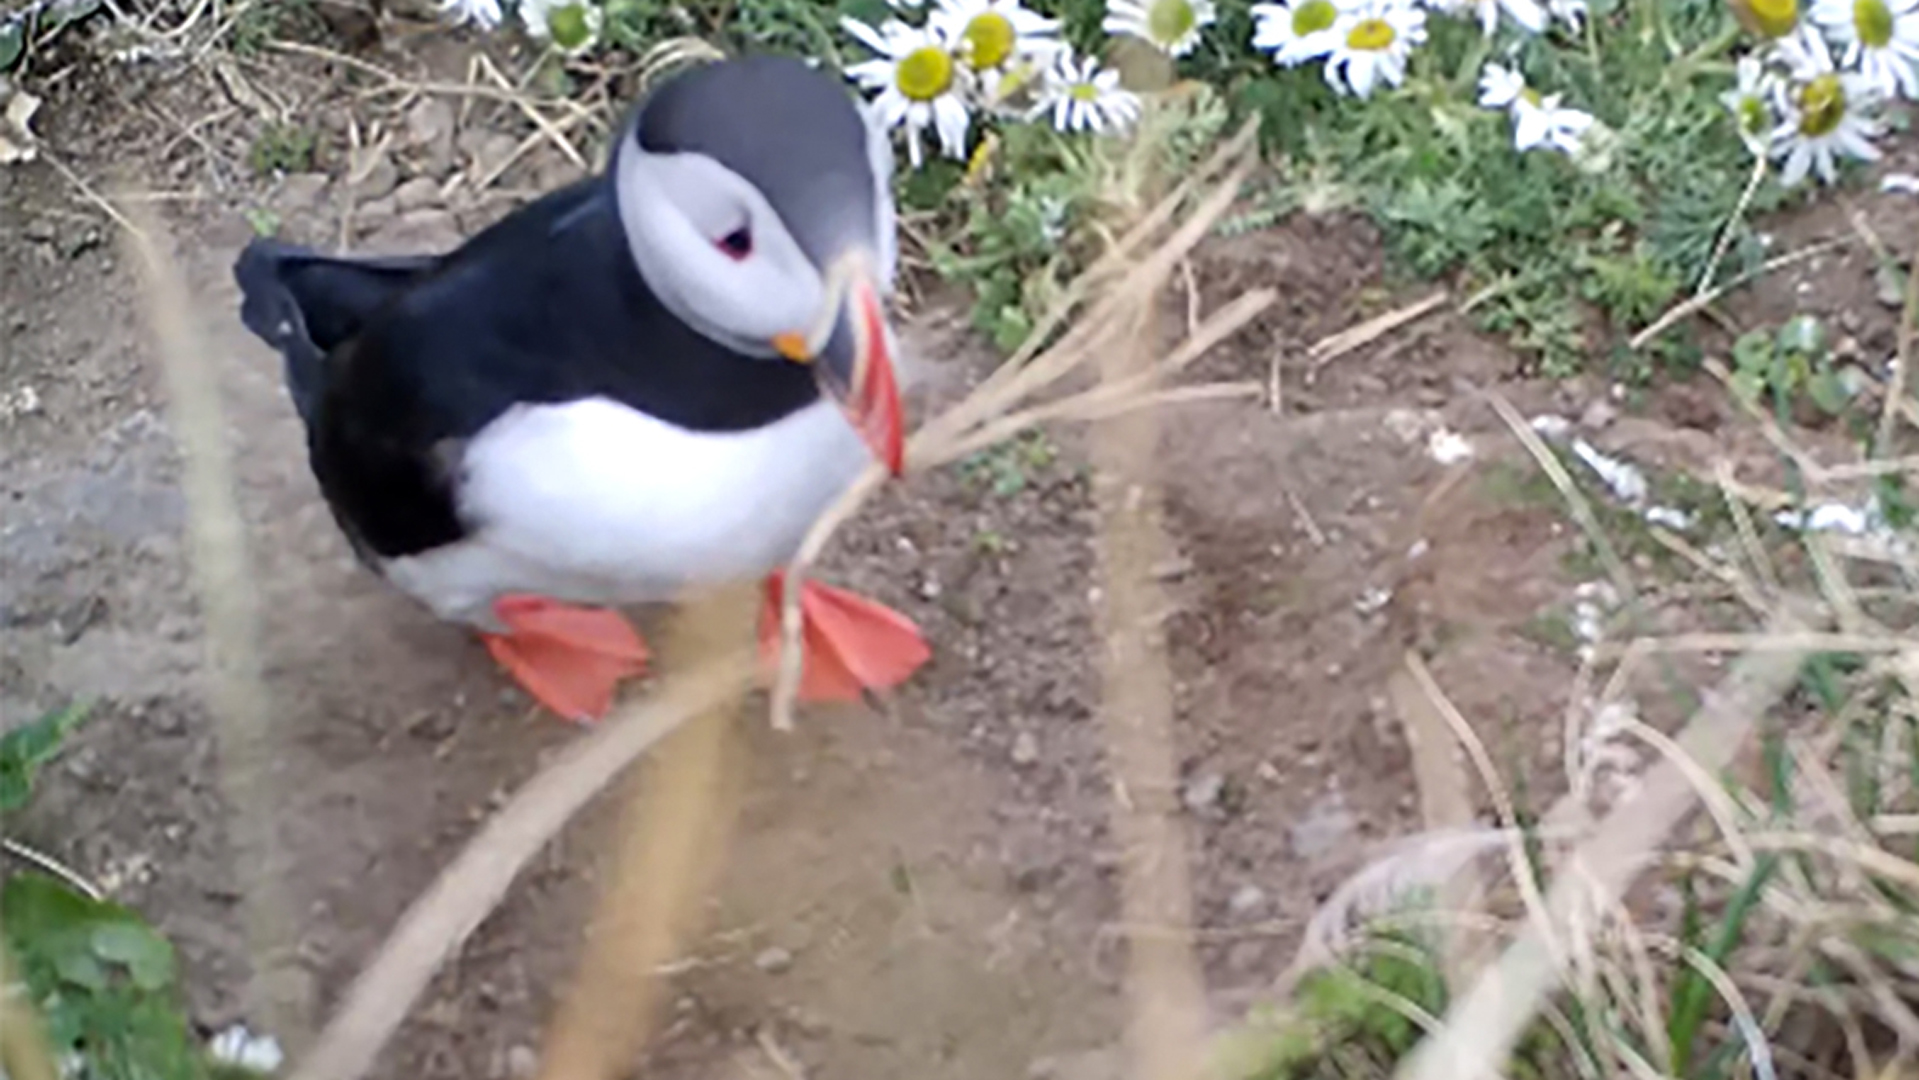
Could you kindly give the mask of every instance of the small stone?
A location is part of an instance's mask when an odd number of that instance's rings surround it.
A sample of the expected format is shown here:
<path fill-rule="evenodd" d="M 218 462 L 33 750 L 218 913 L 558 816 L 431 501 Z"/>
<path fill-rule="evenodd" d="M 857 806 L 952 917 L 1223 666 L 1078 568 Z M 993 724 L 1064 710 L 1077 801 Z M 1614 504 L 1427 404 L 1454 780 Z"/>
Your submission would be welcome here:
<path fill-rule="evenodd" d="M 1182 792 L 1182 803 L 1192 813 L 1203 813 L 1211 810 L 1219 804 L 1225 785 L 1224 777 L 1217 773 L 1207 773 L 1197 777 L 1188 782 Z"/>
<path fill-rule="evenodd" d="M 1037 762 L 1039 755 L 1039 748 L 1036 737 L 1029 732 L 1022 731 L 1015 737 L 1011 750 L 1012 761 L 1018 766 L 1027 766 Z"/>
<path fill-rule="evenodd" d="M 1242 916 L 1252 914 L 1264 905 L 1267 898 L 1265 892 L 1256 885 L 1249 883 L 1238 888 L 1229 899 L 1229 909 L 1233 914 Z"/>
<path fill-rule="evenodd" d="M 444 176 L 453 164 L 455 152 L 456 121 L 454 111 L 449 103 L 438 97 L 426 97 L 415 105 L 407 114 L 406 125 L 410 146 L 417 153 L 422 165 L 421 171 L 429 175 Z"/>
<path fill-rule="evenodd" d="M 459 134 L 457 145 L 466 158 L 470 177 L 475 180 L 491 176 L 507 162 L 518 148 L 519 140 L 502 132 L 485 128 L 471 128 Z"/>
<path fill-rule="evenodd" d="M 397 187 L 393 193 L 393 199 L 398 210 L 402 213 L 440 204 L 440 185 L 429 177 L 421 176 L 409 180 Z"/>
<path fill-rule="evenodd" d="M 776 946 L 761 951 L 755 958 L 754 963 L 759 970 L 768 974 L 782 974 L 790 969 L 794 958 L 790 951 Z"/>
<path fill-rule="evenodd" d="M 277 200 L 281 207 L 291 210 L 309 210 L 319 205 L 330 183 L 330 177 L 320 172 L 287 174 L 280 182 Z"/>
<path fill-rule="evenodd" d="M 385 197 L 370 200 L 359 205 L 355 211 L 358 226 L 368 229 L 378 228 L 389 222 L 397 215 L 399 210 L 396 198 L 390 195 Z"/>
<path fill-rule="evenodd" d="M 523 1044 L 516 1044 L 506 1051 L 507 1075 L 514 1080 L 529 1080 L 537 1074 L 539 1069 L 539 1060 L 537 1052 L 531 1047 Z"/>
<path fill-rule="evenodd" d="M 1229 949 L 1226 960 L 1227 966 L 1236 974 L 1241 976 L 1265 973 L 1266 963 L 1266 946 L 1258 941 L 1249 940 L 1236 943 Z"/>
<path fill-rule="evenodd" d="M 1316 860 L 1333 852 L 1345 844 L 1357 828 L 1358 821 L 1345 805 L 1343 797 L 1336 792 L 1317 800 L 1303 817 L 1291 826 L 1290 837 L 1295 855 L 1304 860 Z"/>
<path fill-rule="evenodd" d="M 423 250 L 445 250 L 457 246 L 461 236 L 453 215 L 444 209 L 418 209 L 400 215 L 371 233 L 361 244 L 369 254 L 401 254 Z"/>
<path fill-rule="evenodd" d="M 1619 411 L 1613 403 L 1602 398 L 1591 402 L 1581 414 L 1580 425 L 1590 431 L 1598 431 L 1608 427 L 1617 417 Z"/>
<path fill-rule="evenodd" d="M 356 198 L 364 201 L 381 199 L 391 193 L 399 182 L 399 171 L 383 146 L 362 147 L 349 155 L 348 184 Z"/>

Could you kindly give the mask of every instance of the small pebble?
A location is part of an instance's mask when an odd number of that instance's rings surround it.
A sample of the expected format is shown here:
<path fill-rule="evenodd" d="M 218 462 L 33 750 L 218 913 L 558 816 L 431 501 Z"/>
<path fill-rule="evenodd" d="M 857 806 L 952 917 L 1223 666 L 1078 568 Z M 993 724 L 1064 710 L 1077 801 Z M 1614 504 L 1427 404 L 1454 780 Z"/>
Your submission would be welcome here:
<path fill-rule="evenodd" d="M 1267 897 L 1263 890 L 1256 885 L 1248 883 L 1238 888 L 1229 899 L 1229 909 L 1236 915 L 1247 915 L 1253 913 L 1265 904 Z"/>
<path fill-rule="evenodd" d="M 522 1044 L 518 1044 L 510 1048 L 506 1054 L 507 1073 L 514 1080 L 529 1080 L 537 1074 L 539 1069 L 538 1053 L 532 1047 Z"/>
<path fill-rule="evenodd" d="M 1219 802 L 1224 790 L 1224 777 L 1216 773 L 1208 773 L 1195 778 L 1186 785 L 1182 793 L 1182 803 L 1190 811 L 1197 813 L 1208 811 L 1215 807 Z"/>
<path fill-rule="evenodd" d="M 1025 766 L 1035 763 L 1039 756 L 1039 748 L 1036 738 L 1029 732 L 1021 732 L 1016 736 L 1011 749 L 1011 758 L 1016 765 Z"/>
<path fill-rule="evenodd" d="M 755 966 L 763 972 L 770 974 L 780 974 L 790 969 L 793 962 L 793 956 L 788 950 L 776 946 L 765 949 L 755 957 Z"/>

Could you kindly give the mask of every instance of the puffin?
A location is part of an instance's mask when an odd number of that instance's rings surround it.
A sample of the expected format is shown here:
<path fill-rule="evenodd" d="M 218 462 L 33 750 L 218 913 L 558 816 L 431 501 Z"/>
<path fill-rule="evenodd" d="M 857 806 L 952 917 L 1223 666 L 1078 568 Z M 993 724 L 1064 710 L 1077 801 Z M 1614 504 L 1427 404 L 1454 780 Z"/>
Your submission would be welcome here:
<path fill-rule="evenodd" d="M 669 602 L 705 585 L 762 580 L 761 664 L 776 657 L 783 568 L 815 520 L 876 458 L 896 476 L 903 470 L 903 416 L 886 307 L 898 263 L 890 144 L 883 124 L 836 79 L 796 59 L 760 53 L 700 63 L 663 81 L 629 111 L 600 171 L 524 205 L 446 253 L 352 258 L 258 237 L 234 263 L 243 325 L 278 352 L 319 490 L 359 561 L 443 620 L 473 628 L 498 664 L 547 710 L 581 723 L 604 716 L 621 681 L 644 672 L 649 651 L 620 606 Z M 807 579 L 802 588 L 805 701 L 845 701 L 901 684 L 931 656 L 914 623 L 876 602 Z"/>

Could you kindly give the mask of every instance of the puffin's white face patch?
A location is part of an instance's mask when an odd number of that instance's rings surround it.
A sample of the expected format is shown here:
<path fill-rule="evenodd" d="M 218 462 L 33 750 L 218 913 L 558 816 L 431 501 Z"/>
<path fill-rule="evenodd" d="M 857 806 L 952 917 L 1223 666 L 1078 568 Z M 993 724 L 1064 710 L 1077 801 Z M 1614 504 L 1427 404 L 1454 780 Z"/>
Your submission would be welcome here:
<path fill-rule="evenodd" d="M 711 158 L 697 154 L 654 154 L 628 143 L 618 155 L 616 180 L 620 214 L 635 261 L 647 284 L 675 316 L 738 353 L 772 357 L 774 336 L 811 324 L 824 300 L 820 274 L 806 257 L 779 216 L 754 186 Z"/>

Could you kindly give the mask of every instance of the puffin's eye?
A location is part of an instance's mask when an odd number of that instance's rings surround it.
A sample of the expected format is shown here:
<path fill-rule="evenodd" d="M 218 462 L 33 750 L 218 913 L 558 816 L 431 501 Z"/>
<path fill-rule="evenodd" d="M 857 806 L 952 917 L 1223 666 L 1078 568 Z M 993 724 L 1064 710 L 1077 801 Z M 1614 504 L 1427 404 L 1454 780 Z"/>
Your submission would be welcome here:
<path fill-rule="evenodd" d="M 724 253 L 736 261 L 746 259 L 753 251 L 752 233 L 747 226 L 741 226 L 715 241 L 717 247 Z"/>

